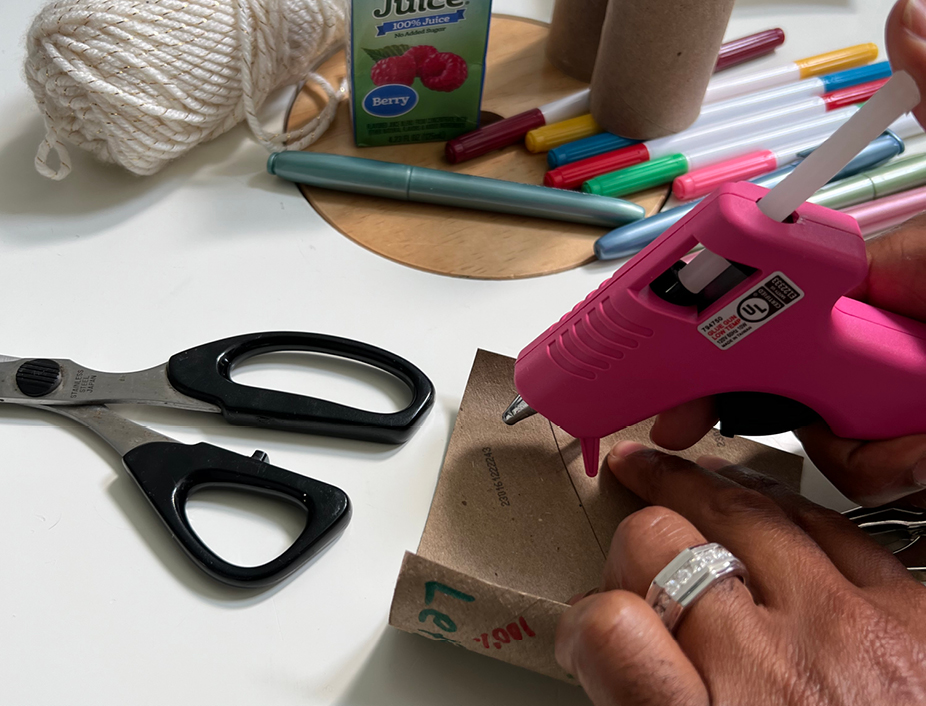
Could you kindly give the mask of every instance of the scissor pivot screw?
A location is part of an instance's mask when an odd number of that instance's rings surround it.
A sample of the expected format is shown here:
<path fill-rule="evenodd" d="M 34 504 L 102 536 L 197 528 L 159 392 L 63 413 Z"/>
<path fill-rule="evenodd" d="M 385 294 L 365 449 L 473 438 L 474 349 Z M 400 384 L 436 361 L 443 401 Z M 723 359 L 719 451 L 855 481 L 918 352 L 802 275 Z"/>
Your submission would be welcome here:
<path fill-rule="evenodd" d="M 24 363 L 18 368 L 15 378 L 17 386 L 22 393 L 30 397 L 41 397 L 52 392 L 60 385 L 62 377 L 60 365 L 52 359 L 33 359 Z"/>

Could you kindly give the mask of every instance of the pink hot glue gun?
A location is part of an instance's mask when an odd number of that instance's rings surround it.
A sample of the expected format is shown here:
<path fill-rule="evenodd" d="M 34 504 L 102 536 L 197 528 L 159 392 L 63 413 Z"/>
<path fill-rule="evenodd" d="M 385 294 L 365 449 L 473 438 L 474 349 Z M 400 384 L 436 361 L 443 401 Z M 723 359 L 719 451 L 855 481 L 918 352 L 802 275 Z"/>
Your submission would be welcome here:
<path fill-rule="evenodd" d="M 847 151 L 847 143 L 864 145 L 881 127 L 860 121 L 846 132 L 852 120 L 771 192 L 749 183 L 725 184 L 520 353 L 515 368 L 515 384 L 520 396 L 505 413 L 505 421 L 512 424 L 536 410 L 581 441 L 586 471 L 591 477 L 598 472 L 599 439 L 674 406 L 699 397 L 717 395 L 722 434 L 777 434 L 822 418 L 838 436 L 876 440 L 926 431 L 926 324 L 844 297 L 867 275 L 864 241 L 853 218 L 829 209 L 802 202 L 858 151 Z M 681 259 L 700 243 L 705 248 L 689 265 Z M 917 94 L 901 104 L 908 110 L 919 101 Z M 888 115 L 868 115 L 869 123 L 895 117 Z"/>

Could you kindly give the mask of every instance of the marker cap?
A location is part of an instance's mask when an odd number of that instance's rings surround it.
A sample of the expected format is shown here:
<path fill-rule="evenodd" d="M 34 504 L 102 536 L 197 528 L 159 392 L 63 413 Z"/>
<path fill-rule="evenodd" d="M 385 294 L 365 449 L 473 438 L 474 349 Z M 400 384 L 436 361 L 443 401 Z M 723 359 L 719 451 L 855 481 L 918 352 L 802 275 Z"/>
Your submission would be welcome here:
<path fill-rule="evenodd" d="M 338 155 L 315 152 L 286 151 L 271 154 L 267 159 L 267 172 L 287 180 L 335 190 L 351 191 L 379 197 L 408 201 L 408 186 L 413 168 L 409 165 L 385 162 L 361 158 L 348 158 Z M 358 192 L 357 185 L 363 185 Z"/>
<path fill-rule="evenodd" d="M 780 28 L 774 28 L 725 43 L 721 46 L 714 70 L 716 72 L 769 53 L 785 42 L 785 32 Z"/>
<path fill-rule="evenodd" d="M 885 78 L 846 88 L 824 95 L 823 99 L 829 111 L 866 101 L 872 97 L 889 79 Z"/>
<path fill-rule="evenodd" d="M 878 47 L 873 43 L 867 43 L 853 46 L 798 60 L 794 63 L 799 67 L 801 79 L 828 73 L 840 69 L 850 68 L 869 63 L 878 57 Z"/>
<path fill-rule="evenodd" d="M 547 151 L 551 149 L 573 141 L 594 135 L 603 131 L 589 113 L 580 116 L 535 129 L 528 132 L 525 138 L 525 144 L 528 150 L 533 153 Z"/>
<path fill-rule="evenodd" d="M 604 132 L 591 137 L 585 138 L 551 149 L 547 154 L 548 166 L 552 169 L 608 152 L 614 151 L 638 143 L 638 141 L 618 136 L 611 133 Z"/>
<path fill-rule="evenodd" d="M 876 169 L 827 185 L 808 199 L 809 202 L 827 207 L 840 209 L 894 193 L 926 183 L 926 155 L 917 155 L 898 160 Z"/>
<path fill-rule="evenodd" d="M 667 183 L 688 171 L 688 159 L 681 154 L 667 156 L 594 178 L 582 184 L 582 192 L 610 196 L 619 196 L 634 193 L 655 186 Z"/>
<path fill-rule="evenodd" d="M 921 185 L 926 177 L 926 155 L 917 155 L 898 161 L 869 173 L 869 177 L 874 187 L 874 196 L 877 198 L 902 191 L 912 187 Z"/>
<path fill-rule="evenodd" d="M 883 61 L 821 76 L 818 78 L 824 84 L 824 91 L 828 93 L 868 82 L 890 77 L 892 73 L 889 61 Z"/>
<path fill-rule="evenodd" d="M 855 218 L 863 235 L 867 236 L 902 223 L 909 218 L 926 210 L 926 186 L 915 189 L 846 209 L 845 213 Z"/>
<path fill-rule="evenodd" d="M 535 108 L 485 126 L 448 141 L 445 146 L 445 156 L 450 163 L 458 163 L 516 143 L 530 130 L 545 125 L 543 113 L 539 109 Z"/>
<path fill-rule="evenodd" d="M 695 170 L 676 178 L 673 183 L 673 194 L 681 200 L 690 200 L 711 192 L 719 185 L 729 181 L 737 181 L 750 178 L 776 169 L 779 165 L 774 152 L 769 150 L 763 150 Z"/>
<path fill-rule="evenodd" d="M 639 143 L 617 150 L 566 165 L 547 172 L 544 178 L 544 185 L 559 188 L 571 189 L 579 187 L 582 183 L 600 175 L 629 167 L 649 160 L 650 155 L 647 146 L 643 143 Z"/>

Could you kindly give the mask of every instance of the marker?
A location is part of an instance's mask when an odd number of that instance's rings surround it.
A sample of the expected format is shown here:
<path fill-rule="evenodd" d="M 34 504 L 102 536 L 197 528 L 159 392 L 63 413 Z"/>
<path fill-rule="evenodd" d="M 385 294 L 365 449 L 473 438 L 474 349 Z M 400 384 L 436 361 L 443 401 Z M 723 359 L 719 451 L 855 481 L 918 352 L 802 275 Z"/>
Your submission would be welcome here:
<path fill-rule="evenodd" d="M 825 95 L 794 99 L 765 111 L 760 109 L 751 115 L 731 115 L 728 119 L 695 126 L 676 134 L 640 143 L 551 170 L 544 176 L 544 184 L 556 188 L 576 188 L 584 182 L 601 175 L 664 156 L 700 149 L 767 131 L 773 128 L 803 121 L 819 115 L 867 100 L 888 80 L 881 79 L 836 91 Z"/>
<path fill-rule="evenodd" d="M 432 169 L 346 156 L 309 152 L 287 151 L 270 155 L 267 164 L 268 172 L 288 180 L 323 188 L 395 199 L 507 213 L 607 227 L 642 219 L 646 213 L 643 207 L 630 202 L 560 190 Z"/>
<path fill-rule="evenodd" d="M 577 117 L 528 131 L 524 140 L 526 149 L 532 153 L 545 152 L 568 143 L 604 132 L 603 130 L 589 113 Z"/>
<path fill-rule="evenodd" d="M 902 223 L 926 210 L 926 187 L 920 187 L 915 189 L 847 208 L 843 212 L 854 217 L 858 223 L 862 236 L 869 236 L 891 228 Z"/>
<path fill-rule="evenodd" d="M 894 162 L 878 169 L 851 177 L 825 186 L 808 199 L 809 202 L 835 209 L 842 209 L 926 184 L 926 155 L 915 155 Z"/>
<path fill-rule="evenodd" d="M 697 129 L 704 125 L 776 108 L 811 96 L 820 96 L 857 85 L 890 77 L 891 71 L 889 62 L 885 61 L 803 80 L 791 84 L 752 93 L 728 100 L 704 105 L 698 118 L 689 129 Z M 551 149 L 547 156 L 549 166 L 553 169 L 638 143 L 639 142 L 608 133 L 602 133 Z"/>
<path fill-rule="evenodd" d="M 448 141 L 445 148 L 446 158 L 452 163 L 462 162 L 518 142 L 531 130 L 586 114 L 589 110 L 589 89 L 585 89 L 570 96 L 521 113 L 470 132 Z M 784 30 L 775 28 L 729 42 L 721 46 L 715 71 L 732 66 L 771 52 L 784 41 Z"/>
<path fill-rule="evenodd" d="M 725 75 L 711 79 L 705 94 L 704 103 L 722 101 L 748 93 L 795 82 L 807 78 L 862 65 L 874 61 L 878 55 L 878 48 L 873 42 L 852 46 L 799 60 L 782 66 L 756 70 L 738 72 L 733 75 Z"/>
<path fill-rule="evenodd" d="M 787 165 L 801 158 L 802 153 L 807 153 L 822 144 L 823 139 L 817 138 L 791 144 L 776 150 L 762 150 L 694 170 L 675 179 L 672 186 L 673 194 L 678 199 L 686 201 L 705 196 L 721 184 L 728 182 L 746 180 L 770 172 Z"/>
<path fill-rule="evenodd" d="M 601 237 L 594 245 L 596 257 L 603 260 L 624 258 L 634 254 L 645 247 L 694 209 L 701 199 L 694 201 L 661 212 L 643 220 L 616 229 Z M 904 142 L 890 130 L 874 140 L 861 152 L 838 174 L 834 177 L 833 182 L 874 168 L 904 152 Z M 784 179 L 795 168 L 796 163 L 753 179 L 752 182 L 770 189 Z"/>
<path fill-rule="evenodd" d="M 673 193 L 676 198 L 686 201 L 706 195 L 724 182 L 746 180 L 782 167 L 807 154 L 821 144 L 822 140 L 817 139 L 792 144 L 776 150 L 762 150 L 697 169 L 676 178 L 673 183 Z M 903 139 L 922 133 L 923 129 L 912 115 L 908 114 L 897 120 L 891 127 L 892 132 Z"/>
<path fill-rule="evenodd" d="M 785 42 L 785 32 L 780 28 L 774 28 L 731 41 L 723 44 L 720 49 L 714 69 L 715 73 L 770 53 Z"/>
<path fill-rule="evenodd" d="M 692 170 L 762 149 L 775 149 L 800 140 L 809 140 L 819 136 L 821 142 L 859 110 L 856 106 L 848 106 L 805 121 L 754 134 L 731 141 L 659 158 L 593 178 L 582 185 L 582 192 L 615 197 L 633 193 L 648 188 L 671 182 L 676 178 Z"/>
<path fill-rule="evenodd" d="M 589 88 L 579 92 L 477 129 L 448 141 L 445 146 L 445 157 L 451 163 L 459 163 L 518 142 L 531 130 L 549 124 L 558 123 L 588 113 L 589 107 Z"/>

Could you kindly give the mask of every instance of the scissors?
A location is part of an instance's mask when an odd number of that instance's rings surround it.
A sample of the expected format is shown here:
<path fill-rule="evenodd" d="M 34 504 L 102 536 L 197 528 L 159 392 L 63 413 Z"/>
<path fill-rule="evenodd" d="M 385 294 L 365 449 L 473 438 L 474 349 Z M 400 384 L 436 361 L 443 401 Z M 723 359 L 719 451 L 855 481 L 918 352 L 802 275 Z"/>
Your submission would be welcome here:
<path fill-rule="evenodd" d="M 143 404 L 222 414 L 227 423 L 391 444 L 405 443 L 433 405 L 434 391 L 430 380 L 413 364 L 385 350 L 361 342 L 322 334 L 298 332 L 261 332 L 221 339 L 175 354 L 166 363 L 139 372 L 109 373 L 92 370 L 67 359 L 0 357 L 0 402 L 45 408 L 89 427 L 121 454 L 124 465 L 165 525 L 193 562 L 218 581 L 241 587 L 264 587 L 280 581 L 338 537 L 350 521 L 351 508 L 348 496 L 337 487 L 270 465 L 262 451 L 249 458 L 205 443 L 186 445 L 133 422 L 106 407 L 110 403 Z M 195 533 L 186 515 L 186 502 L 195 489 L 216 484 L 277 495 L 301 505 L 307 513 L 306 527 L 295 541 L 283 554 L 260 566 L 244 567 L 229 563 L 211 551 Z M 233 383 L 229 375 L 236 364 L 255 355 L 281 351 L 315 352 L 366 363 L 395 376 L 413 392 L 408 407 L 393 413 L 370 412 L 312 397 Z"/>
<path fill-rule="evenodd" d="M 912 508 L 889 506 L 890 505 L 872 508 L 859 507 L 845 512 L 844 515 L 865 531 L 880 544 L 895 554 L 902 552 L 911 547 L 926 535 L 926 510 Z M 909 567 L 913 571 L 926 571 L 926 567 Z"/>

